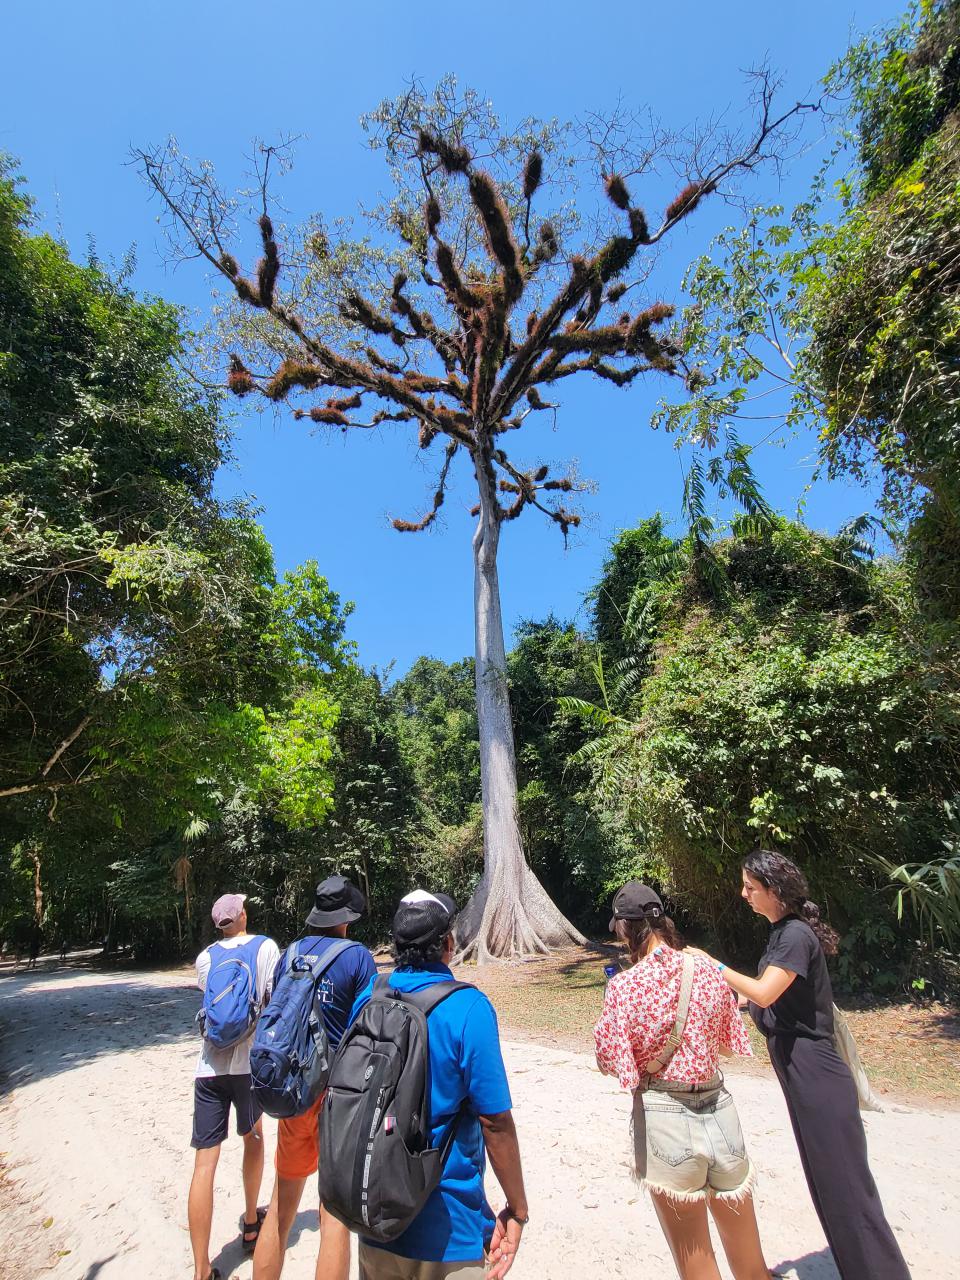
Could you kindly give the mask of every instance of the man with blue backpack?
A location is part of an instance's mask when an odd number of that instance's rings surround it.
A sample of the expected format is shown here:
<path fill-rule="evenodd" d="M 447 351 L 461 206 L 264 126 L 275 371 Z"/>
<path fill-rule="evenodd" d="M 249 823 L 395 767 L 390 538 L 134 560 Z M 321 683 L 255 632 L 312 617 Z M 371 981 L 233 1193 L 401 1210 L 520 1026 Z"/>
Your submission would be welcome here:
<path fill-rule="evenodd" d="M 219 1280 L 219 1272 L 211 1265 L 209 1254 L 215 1175 L 221 1145 L 228 1133 L 230 1108 L 236 1112 L 236 1127 L 244 1142 L 243 1171 L 245 1210 L 242 1221 L 243 1247 L 253 1249 L 262 1223 L 257 1205 L 264 1164 L 261 1109 L 252 1095 L 250 1069 L 250 1045 L 259 1014 L 269 1001 L 279 949 L 270 937 L 248 934 L 245 894 L 224 894 L 215 901 L 211 914 L 221 937 L 199 954 L 196 962 L 197 982 L 205 997 L 197 1021 L 203 1038 L 196 1070 L 192 1145 L 196 1153 L 188 1203 L 188 1218 L 196 1280 Z"/>
<path fill-rule="evenodd" d="M 254 1280 L 279 1280 L 287 1243 L 307 1178 L 318 1172 L 319 1117 L 331 1061 L 346 1028 L 357 996 L 378 972 L 369 950 L 346 937 L 348 927 L 366 913 L 367 903 L 361 891 L 341 875 L 332 875 L 318 885 L 302 937 L 290 944 L 276 965 L 271 1006 L 258 1025 L 250 1059 L 254 1097 L 267 1113 L 278 1118 L 275 1187 L 254 1254 Z M 350 1257 L 350 1231 L 320 1206 L 320 1247 L 316 1270 L 317 1280 L 347 1280 Z"/>

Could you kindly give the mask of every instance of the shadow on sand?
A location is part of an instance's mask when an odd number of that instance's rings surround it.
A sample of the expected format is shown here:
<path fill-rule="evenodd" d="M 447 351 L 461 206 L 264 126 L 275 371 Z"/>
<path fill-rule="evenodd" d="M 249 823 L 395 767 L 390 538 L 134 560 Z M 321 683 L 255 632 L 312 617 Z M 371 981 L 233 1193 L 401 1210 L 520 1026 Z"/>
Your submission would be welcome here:
<path fill-rule="evenodd" d="M 0 1094 L 32 1079 L 55 1076 L 98 1058 L 157 1045 L 182 1043 L 185 1049 L 197 1041 L 194 1020 L 201 996 L 185 974 L 182 986 L 156 985 L 149 974 L 128 970 L 112 972 L 83 962 L 40 967 L 5 976 L 0 984 Z M 75 982 L 80 973 L 90 973 L 91 981 Z"/>
<path fill-rule="evenodd" d="M 240 1240 L 238 1223 L 238 1234 L 227 1243 L 211 1261 L 211 1266 L 225 1278 L 233 1274 L 244 1261 L 248 1261 L 252 1255 L 244 1251 Z M 288 1249 L 294 1247 L 304 1231 L 313 1232 L 316 1236 L 317 1248 L 319 1248 L 318 1216 L 316 1209 L 300 1210 L 294 1219 L 288 1240 Z"/>
<path fill-rule="evenodd" d="M 795 1259 L 781 1261 L 773 1264 L 774 1273 L 794 1277 L 798 1280 L 839 1280 L 839 1275 L 830 1248 L 825 1248 L 814 1253 L 807 1254 Z"/>
<path fill-rule="evenodd" d="M 96 1280 L 103 1268 L 118 1255 L 114 1253 L 94 1263 L 85 1271 L 81 1280 Z"/>

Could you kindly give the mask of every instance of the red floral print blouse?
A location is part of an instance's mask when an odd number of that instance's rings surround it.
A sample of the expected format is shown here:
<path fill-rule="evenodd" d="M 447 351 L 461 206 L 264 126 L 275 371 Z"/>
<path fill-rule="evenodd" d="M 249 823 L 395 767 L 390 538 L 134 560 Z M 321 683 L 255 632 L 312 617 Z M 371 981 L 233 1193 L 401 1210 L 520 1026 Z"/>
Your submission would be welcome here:
<path fill-rule="evenodd" d="M 622 1087 L 633 1090 L 639 1086 L 646 1065 L 663 1049 L 676 1020 L 682 969 L 682 952 L 663 945 L 628 970 L 613 977 L 607 985 L 602 1015 L 594 1030 L 598 1063 L 605 1072 L 618 1077 Z M 717 1073 L 721 1047 L 743 1056 L 751 1056 L 750 1044 L 734 995 L 713 964 L 697 956 L 689 1010 L 683 1039 L 673 1058 L 658 1078 L 692 1085 L 706 1083 Z"/>

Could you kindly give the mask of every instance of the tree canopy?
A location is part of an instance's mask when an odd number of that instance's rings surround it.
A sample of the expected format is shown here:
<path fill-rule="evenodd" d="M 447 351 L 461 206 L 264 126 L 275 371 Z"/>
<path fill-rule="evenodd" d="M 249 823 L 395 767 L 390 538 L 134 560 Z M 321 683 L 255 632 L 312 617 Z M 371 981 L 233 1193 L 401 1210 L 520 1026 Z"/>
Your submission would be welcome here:
<path fill-rule="evenodd" d="M 31 204 L 7 161 L 0 184 L 0 328 L 7 348 L 0 353 L 0 507 L 0 795 L 7 836 L 23 873 L 35 877 L 42 845 L 74 851 L 103 869 L 115 855 L 118 829 L 150 845 L 202 827 L 239 788 L 260 796 L 290 825 L 316 824 L 332 805 L 332 732 L 338 710 L 325 688 L 328 677 L 352 656 L 343 632 L 349 611 L 312 563 L 278 578 L 270 548 L 248 507 L 216 498 L 213 476 L 227 456 L 228 440 L 218 401 L 203 393 L 184 370 L 186 335 L 178 311 L 159 300 L 143 300 L 96 262 L 74 264 L 63 245 L 31 228 Z"/>

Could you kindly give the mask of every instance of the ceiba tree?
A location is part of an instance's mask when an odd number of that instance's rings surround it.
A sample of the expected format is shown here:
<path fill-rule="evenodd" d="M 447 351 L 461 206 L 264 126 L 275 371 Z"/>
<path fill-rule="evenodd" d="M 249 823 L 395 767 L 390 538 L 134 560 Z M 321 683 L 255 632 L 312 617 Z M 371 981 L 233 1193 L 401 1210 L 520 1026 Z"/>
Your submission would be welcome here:
<path fill-rule="evenodd" d="M 299 396 L 293 417 L 346 433 L 398 422 L 416 430 L 419 450 L 439 452 L 433 497 L 423 515 L 392 521 L 398 532 L 421 532 L 434 524 L 445 500 L 454 463 L 465 458 L 476 483 L 473 537 L 476 675 L 484 828 L 484 874 L 458 921 L 458 940 L 464 959 L 532 953 L 585 940 L 560 913 L 526 862 L 518 832 L 516 770 L 498 576 L 498 552 L 504 527 L 531 509 L 553 522 L 564 536 L 580 522 L 569 496 L 582 488 L 571 474 L 519 463 L 513 442 L 531 417 L 558 409 L 549 397 L 567 378 L 592 375 L 624 388 L 645 373 L 680 373 L 680 344 L 663 329 L 674 309 L 659 299 L 631 309 L 624 299 L 646 277 L 629 278 L 665 236 L 733 173 L 754 168 L 769 153 L 765 145 L 802 106 L 773 118 L 771 83 L 760 82 L 758 123 L 749 138 L 719 142 L 654 223 L 632 198 L 626 180 L 649 169 L 655 151 L 625 146 L 621 121 L 588 134 L 616 223 L 580 232 L 578 250 L 568 247 L 580 225 L 568 206 L 543 217 L 535 207 L 550 166 L 569 182 L 569 154 L 562 154 L 563 130 L 531 123 L 508 137 L 476 95 L 458 96 L 453 81 L 443 81 L 432 98 L 416 88 L 373 114 L 374 145 L 385 149 L 394 180 L 393 199 L 370 217 L 394 233 L 395 250 L 383 248 L 386 239 L 334 241 L 318 221 L 282 250 L 269 211 L 268 183 L 275 150 L 261 147 L 259 167 L 261 256 L 252 274 L 244 273 L 231 247 L 235 205 L 222 194 L 208 167 L 192 168 L 173 145 L 136 153 L 146 178 L 166 206 L 181 252 L 204 259 L 227 279 L 249 317 L 236 316 L 235 334 L 246 331 L 246 348 L 232 353 L 227 381 L 232 392 L 282 403 Z M 621 159 L 629 152 L 634 161 L 613 172 L 611 138 Z"/>

